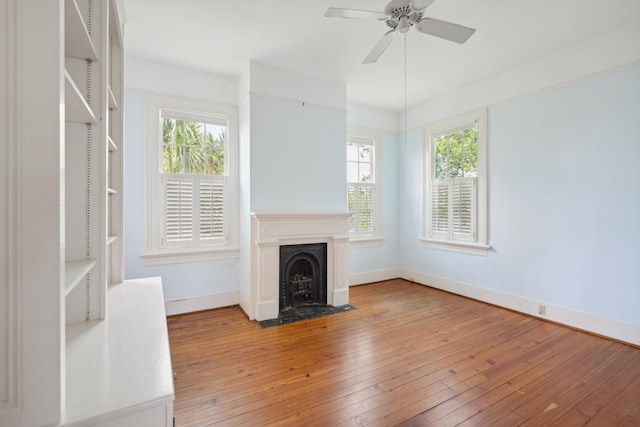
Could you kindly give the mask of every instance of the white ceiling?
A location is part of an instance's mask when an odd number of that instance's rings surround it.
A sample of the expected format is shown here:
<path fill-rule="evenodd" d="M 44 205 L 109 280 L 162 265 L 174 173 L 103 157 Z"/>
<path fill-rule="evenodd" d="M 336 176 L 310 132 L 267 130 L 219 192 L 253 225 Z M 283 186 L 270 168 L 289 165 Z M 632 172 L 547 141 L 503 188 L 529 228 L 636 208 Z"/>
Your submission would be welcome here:
<path fill-rule="evenodd" d="M 360 64 L 388 28 L 382 21 L 364 21 L 323 17 L 328 7 L 382 11 L 388 1 L 381 0 L 125 0 L 125 48 L 126 54 L 225 75 L 238 75 L 247 69 L 250 60 L 337 82 L 346 82 L 348 101 L 393 111 L 404 109 L 404 40 L 400 35 L 376 64 Z M 461 45 L 419 33 L 413 29 L 407 33 L 407 104 L 411 106 L 425 101 L 437 95 L 466 85 L 490 75 L 534 60 L 583 40 L 638 20 L 640 13 L 640 0 L 437 0 L 424 12 L 426 16 L 454 22 L 477 30 L 465 45 Z"/>

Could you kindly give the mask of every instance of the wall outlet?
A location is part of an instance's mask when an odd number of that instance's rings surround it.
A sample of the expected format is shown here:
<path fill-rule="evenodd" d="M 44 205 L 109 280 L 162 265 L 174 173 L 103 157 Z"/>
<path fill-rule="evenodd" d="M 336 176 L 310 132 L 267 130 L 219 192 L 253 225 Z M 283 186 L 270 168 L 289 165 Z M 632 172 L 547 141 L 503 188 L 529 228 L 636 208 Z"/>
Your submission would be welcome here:
<path fill-rule="evenodd" d="M 538 314 L 543 316 L 546 315 L 546 306 L 544 305 L 538 305 Z"/>

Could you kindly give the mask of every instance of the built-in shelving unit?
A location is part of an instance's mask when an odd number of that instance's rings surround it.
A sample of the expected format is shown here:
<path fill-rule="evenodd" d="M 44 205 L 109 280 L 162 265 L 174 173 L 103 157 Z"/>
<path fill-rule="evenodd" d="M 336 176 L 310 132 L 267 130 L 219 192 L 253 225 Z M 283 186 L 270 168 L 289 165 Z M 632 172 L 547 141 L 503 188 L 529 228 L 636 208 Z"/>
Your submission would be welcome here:
<path fill-rule="evenodd" d="M 123 281 L 123 156 L 125 151 L 123 132 L 123 35 L 118 6 L 123 0 L 56 0 L 38 1 L 8 0 L 0 10 L 0 27 L 7 36 L 0 45 L 1 69 L 0 96 L 0 133 L 3 137 L 0 160 L 0 196 L 2 200 L 0 230 L 7 235 L 0 249 L 0 399 L 0 424 L 15 427 L 40 426 L 93 426 L 172 425 L 173 387 L 161 279 L 132 283 Z"/>
<path fill-rule="evenodd" d="M 107 281 L 112 284 L 119 283 L 124 279 L 123 241 L 121 237 L 123 232 L 123 158 L 124 152 L 122 145 L 124 139 L 123 116 L 120 106 L 123 105 L 124 93 L 123 77 L 122 70 L 124 61 L 123 56 L 124 48 L 122 27 L 116 19 L 110 19 L 106 47 L 109 66 L 105 69 L 107 86 L 106 91 L 108 95 L 108 124 L 106 129 L 107 147 L 108 194 L 107 209 L 107 255 L 108 259 L 107 268 Z M 112 1 L 109 6 L 108 14 L 113 17 L 117 16 L 116 4 Z"/>
<path fill-rule="evenodd" d="M 106 303 L 104 282 L 106 282 L 104 262 L 105 256 L 103 231 L 106 227 L 102 212 L 105 208 L 102 200 L 107 191 L 102 172 L 107 167 L 103 148 L 101 126 L 105 119 L 104 101 L 107 96 L 101 88 L 104 77 L 102 69 L 107 58 L 103 55 L 102 45 L 104 21 L 100 12 L 101 0 L 64 0 L 65 32 L 64 52 L 65 100 L 65 256 L 65 275 L 73 286 L 65 288 L 65 315 L 67 323 L 80 322 L 88 320 L 104 319 Z M 87 268 L 73 268 L 81 264 Z"/>

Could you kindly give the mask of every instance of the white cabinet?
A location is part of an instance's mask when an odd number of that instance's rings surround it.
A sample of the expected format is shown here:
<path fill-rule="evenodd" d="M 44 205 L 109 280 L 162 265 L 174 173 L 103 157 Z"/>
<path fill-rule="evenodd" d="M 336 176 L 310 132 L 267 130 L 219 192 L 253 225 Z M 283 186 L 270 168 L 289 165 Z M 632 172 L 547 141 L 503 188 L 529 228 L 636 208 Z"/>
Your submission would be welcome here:
<path fill-rule="evenodd" d="M 173 389 L 172 372 L 161 281 L 158 277 L 127 281 L 111 286 L 108 291 L 107 320 L 75 323 L 68 326 L 66 339 L 67 389 L 66 408 L 60 425 L 69 426 L 171 426 L 173 422 Z"/>
<path fill-rule="evenodd" d="M 0 7 L 0 25 L 6 37 L 0 38 L 0 189 L 0 383 L 0 426 L 101 425 L 172 425 L 173 386 L 160 278 L 123 283 L 123 92 L 123 34 L 116 0 L 5 0 Z M 145 366 L 157 367 L 151 372 Z"/>

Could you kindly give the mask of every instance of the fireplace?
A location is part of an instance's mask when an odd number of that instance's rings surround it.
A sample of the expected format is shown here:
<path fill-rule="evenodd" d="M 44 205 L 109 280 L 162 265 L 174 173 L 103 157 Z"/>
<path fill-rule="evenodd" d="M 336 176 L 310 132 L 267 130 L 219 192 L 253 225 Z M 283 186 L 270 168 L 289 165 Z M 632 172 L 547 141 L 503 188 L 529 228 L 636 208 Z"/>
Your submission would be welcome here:
<path fill-rule="evenodd" d="M 326 291 L 327 281 L 326 277 L 327 247 L 326 243 L 289 245 L 280 246 L 279 310 L 281 313 L 299 306 L 307 306 L 315 304 L 327 304 Z"/>
<path fill-rule="evenodd" d="M 241 302 L 241 306 L 250 318 L 260 321 L 278 318 L 282 304 L 285 308 L 297 303 L 324 304 L 332 306 L 341 306 L 349 303 L 348 274 L 348 220 L 350 213 L 252 213 L 251 218 L 251 245 L 250 290 L 249 299 Z M 281 268 L 289 269 L 288 280 L 291 288 L 281 291 Z M 284 252 L 287 261 L 281 267 L 281 256 Z"/>

